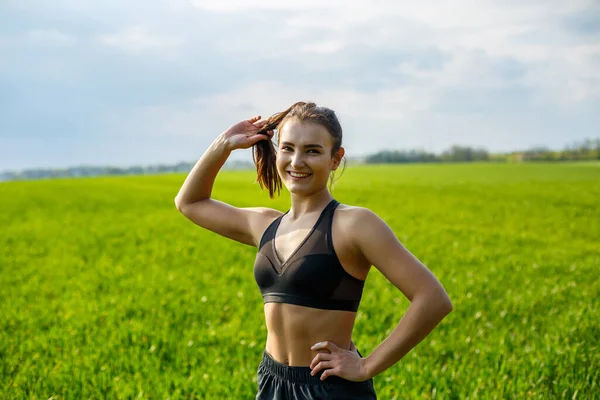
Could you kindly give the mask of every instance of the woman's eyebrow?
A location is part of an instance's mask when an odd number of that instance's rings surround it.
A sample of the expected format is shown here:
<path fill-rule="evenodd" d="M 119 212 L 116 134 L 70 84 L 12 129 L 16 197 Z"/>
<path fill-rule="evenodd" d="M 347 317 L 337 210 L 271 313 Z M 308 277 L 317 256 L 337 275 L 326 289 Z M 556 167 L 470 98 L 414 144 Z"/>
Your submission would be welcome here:
<path fill-rule="evenodd" d="M 307 144 L 302 147 L 306 148 L 325 148 L 321 145 L 317 144 Z M 290 142 L 284 142 L 286 141 L 280 143 L 283 145 L 294 146 L 294 144 Z"/>

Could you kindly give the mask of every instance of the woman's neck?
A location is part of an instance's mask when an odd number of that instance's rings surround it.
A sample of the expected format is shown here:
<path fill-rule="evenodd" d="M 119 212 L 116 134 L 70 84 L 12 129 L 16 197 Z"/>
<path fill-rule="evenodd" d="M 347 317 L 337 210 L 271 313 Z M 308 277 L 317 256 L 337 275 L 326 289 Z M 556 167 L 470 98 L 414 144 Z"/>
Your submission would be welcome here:
<path fill-rule="evenodd" d="M 307 196 L 291 194 L 291 206 L 287 216 L 292 220 L 296 220 L 300 218 L 304 215 L 316 212 L 321 212 L 326 205 L 333 199 L 333 197 L 326 188 L 318 192 Z"/>

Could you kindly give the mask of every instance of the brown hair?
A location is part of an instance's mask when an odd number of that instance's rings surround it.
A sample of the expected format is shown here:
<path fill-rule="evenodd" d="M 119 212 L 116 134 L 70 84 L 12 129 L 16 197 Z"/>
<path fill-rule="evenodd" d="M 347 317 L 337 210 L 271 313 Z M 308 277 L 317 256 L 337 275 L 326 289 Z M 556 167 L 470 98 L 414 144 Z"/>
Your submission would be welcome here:
<path fill-rule="evenodd" d="M 333 138 L 332 156 L 341 148 L 342 142 L 342 129 L 338 119 L 334 111 L 325 107 L 318 107 L 314 102 L 297 102 L 286 110 L 275 114 L 268 118 L 267 122 L 258 133 L 267 135 L 266 131 L 277 129 L 278 137 L 279 142 L 279 133 L 285 122 L 292 118 L 296 118 L 301 121 L 311 122 L 319 124 L 326 128 Z M 262 140 L 253 145 L 253 159 L 257 168 L 257 181 L 262 189 L 268 188 L 270 198 L 274 197 L 275 191 L 279 195 L 282 186 L 282 182 L 277 172 L 276 165 L 276 150 L 274 144 L 271 140 Z M 334 181 L 335 173 L 330 178 L 330 191 Z M 345 170 L 346 160 L 344 156 L 344 167 L 341 173 Z"/>

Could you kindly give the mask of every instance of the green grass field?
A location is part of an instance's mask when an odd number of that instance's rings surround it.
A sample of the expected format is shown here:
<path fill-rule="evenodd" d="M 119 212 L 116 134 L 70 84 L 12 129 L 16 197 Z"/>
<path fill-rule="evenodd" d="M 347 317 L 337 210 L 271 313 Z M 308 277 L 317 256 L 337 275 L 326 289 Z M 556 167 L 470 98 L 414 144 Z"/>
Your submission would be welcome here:
<path fill-rule="evenodd" d="M 192 224 L 176 211 L 173 200 L 186 176 L 180 175 L 10 182 L 0 184 L 0 398 L 15 399 L 149 398 L 252 399 L 256 388 L 256 372 L 266 337 L 261 297 L 253 277 L 254 248 L 232 242 Z M 428 337 L 396 365 L 373 379 L 380 399 L 420 399 L 531 398 L 600 399 L 600 169 L 596 163 L 581 164 L 349 166 L 332 192 L 340 202 L 370 208 L 389 224 L 406 247 L 430 268 L 448 291 L 455 309 Z M 389 334 L 408 306 L 408 301 L 374 268 L 367 280 L 353 338 L 361 352 L 368 354 Z M 285 211 L 290 206 L 287 195 L 273 201 L 255 185 L 253 172 L 221 172 L 213 192 L 214 197 L 238 206 L 268 206 Z"/>

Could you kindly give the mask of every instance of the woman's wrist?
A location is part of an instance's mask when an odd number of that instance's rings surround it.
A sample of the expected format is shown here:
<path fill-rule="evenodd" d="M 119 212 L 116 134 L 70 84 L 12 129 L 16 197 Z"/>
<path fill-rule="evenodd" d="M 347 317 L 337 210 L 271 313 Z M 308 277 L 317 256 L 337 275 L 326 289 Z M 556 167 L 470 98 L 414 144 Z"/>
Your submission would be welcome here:
<path fill-rule="evenodd" d="M 372 358 L 369 356 L 363 358 L 363 364 L 365 376 L 365 380 L 368 380 L 373 378 L 376 374 L 373 373 Z"/>
<path fill-rule="evenodd" d="M 214 150 L 221 153 L 229 155 L 235 149 L 231 147 L 231 145 L 227 137 L 226 132 L 222 133 L 216 137 L 211 146 L 213 150 Z"/>

